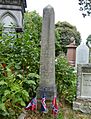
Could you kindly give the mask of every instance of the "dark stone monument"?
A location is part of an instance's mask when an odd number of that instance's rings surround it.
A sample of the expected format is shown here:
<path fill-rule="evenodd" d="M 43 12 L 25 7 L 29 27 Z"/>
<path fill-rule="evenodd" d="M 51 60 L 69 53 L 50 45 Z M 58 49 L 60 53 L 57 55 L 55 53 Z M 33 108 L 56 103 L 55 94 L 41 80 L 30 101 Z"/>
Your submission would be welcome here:
<path fill-rule="evenodd" d="M 70 44 L 66 46 L 67 48 L 67 59 L 69 64 L 74 67 L 75 66 L 76 52 L 76 47 L 78 46 L 76 46 L 74 37 L 72 37 L 70 38 L 71 42 Z"/>
<path fill-rule="evenodd" d="M 41 47 L 40 62 L 40 83 L 37 94 L 37 97 L 40 98 L 44 95 L 47 97 L 45 98 L 50 100 L 53 99 L 54 95 L 56 95 L 55 77 L 55 31 L 54 33 L 55 27 L 54 19 L 55 15 L 54 17 L 54 11 L 53 6 L 52 8 L 49 4 L 48 6 L 44 8 L 43 13 L 43 17 L 42 30 L 41 43 Z"/>

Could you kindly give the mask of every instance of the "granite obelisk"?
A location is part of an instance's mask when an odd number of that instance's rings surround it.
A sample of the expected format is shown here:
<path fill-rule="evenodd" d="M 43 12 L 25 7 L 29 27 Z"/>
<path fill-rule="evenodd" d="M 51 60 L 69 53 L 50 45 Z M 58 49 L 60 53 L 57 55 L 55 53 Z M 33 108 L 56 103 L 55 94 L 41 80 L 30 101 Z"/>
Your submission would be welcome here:
<path fill-rule="evenodd" d="M 39 97 L 43 97 L 41 96 L 45 95 L 47 99 L 53 99 L 54 95 L 56 95 L 55 77 L 55 30 L 54 32 L 55 28 L 55 18 L 54 11 L 53 7 L 52 7 L 49 5 L 43 9 L 43 16 L 42 27 L 41 42 L 41 46 L 40 61 L 40 82 L 38 90 L 38 94 L 36 95 Z"/>

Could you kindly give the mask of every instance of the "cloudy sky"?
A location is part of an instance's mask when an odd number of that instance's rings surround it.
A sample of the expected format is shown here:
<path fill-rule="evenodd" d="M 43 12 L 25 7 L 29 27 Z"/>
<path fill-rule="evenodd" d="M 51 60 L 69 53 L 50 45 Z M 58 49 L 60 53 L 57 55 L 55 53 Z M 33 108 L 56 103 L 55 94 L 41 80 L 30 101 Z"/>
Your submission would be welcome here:
<path fill-rule="evenodd" d="M 43 12 L 43 8 L 47 6 L 49 3 L 53 8 L 54 6 L 55 16 L 55 24 L 58 21 L 66 21 L 73 25 L 77 27 L 77 29 L 81 34 L 82 40 L 85 41 L 89 34 L 90 36 L 91 32 L 91 17 L 89 17 L 83 18 L 83 17 L 80 11 L 79 10 L 78 0 L 27 0 L 27 10 L 31 11 L 36 10 L 38 14 L 39 13 L 42 17 Z"/>

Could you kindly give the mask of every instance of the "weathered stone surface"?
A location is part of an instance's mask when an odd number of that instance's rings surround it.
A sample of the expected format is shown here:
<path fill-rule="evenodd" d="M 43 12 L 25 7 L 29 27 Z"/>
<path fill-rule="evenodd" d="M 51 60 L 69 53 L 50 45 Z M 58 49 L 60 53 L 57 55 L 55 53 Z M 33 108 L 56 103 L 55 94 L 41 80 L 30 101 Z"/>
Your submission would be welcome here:
<path fill-rule="evenodd" d="M 19 119 L 25 119 L 25 118 L 27 114 L 28 113 L 24 110 L 26 109 L 22 109 L 22 112 L 18 118 Z"/>
<path fill-rule="evenodd" d="M 77 100 L 73 102 L 73 108 L 74 110 L 78 110 L 84 113 L 91 113 L 91 101 L 86 100 L 88 101 L 84 100 Z"/>
<path fill-rule="evenodd" d="M 79 110 L 83 112 L 84 113 L 91 113 L 91 64 L 79 64 L 77 70 L 78 79 L 77 82 L 77 94 L 76 99 L 73 103 L 73 109 L 75 110 Z"/>
<path fill-rule="evenodd" d="M 43 17 L 42 30 L 41 43 L 41 47 L 40 62 L 40 85 L 38 89 L 38 97 L 42 97 L 43 95 L 44 93 L 47 99 L 48 98 L 50 99 L 54 97 L 52 96 L 54 96 L 56 92 L 55 83 L 55 35 L 54 31 L 55 27 L 54 18 L 54 10 L 49 4 L 48 6 L 44 8 L 43 13 Z"/>
<path fill-rule="evenodd" d="M 91 85 L 90 81 L 91 83 L 91 64 L 79 64 L 77 70 L 78 79 L 77 82 L 77 98 L 84 96 L 83 97 L 85 96 L 85 98 L 88 97 L 86 98 L 91 98 L 91 92 L 90 94 L 91 88 L 90 83 Z M 85 95 L 84 92 L 85 91 L 87 90 L 87 92 L 87 93 L 85 92 Z M 88 94 L 88 95 L 86 94 L 89 93 Z"/>
<path fill-rule="evenodd" d="M 21 113 L 19 117 L 17 118 L 20 119 L 25 119 L 26 115 L 25 113 Z"/>

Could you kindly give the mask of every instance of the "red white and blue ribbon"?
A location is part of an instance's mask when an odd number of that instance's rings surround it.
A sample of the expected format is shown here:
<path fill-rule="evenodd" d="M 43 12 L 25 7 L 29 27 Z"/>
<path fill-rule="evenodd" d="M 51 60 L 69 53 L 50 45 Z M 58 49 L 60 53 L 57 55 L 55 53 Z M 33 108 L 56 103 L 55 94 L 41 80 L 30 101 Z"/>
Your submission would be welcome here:
<path fill-rule="evenodd" d="M 32 99 L 29 103 L 25 109 L 26 110 L 30 110 L 34 111 L 37 107 L 37 101 L 36 97 Z"/>

